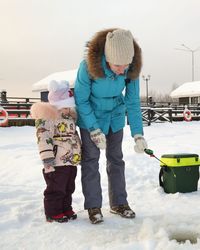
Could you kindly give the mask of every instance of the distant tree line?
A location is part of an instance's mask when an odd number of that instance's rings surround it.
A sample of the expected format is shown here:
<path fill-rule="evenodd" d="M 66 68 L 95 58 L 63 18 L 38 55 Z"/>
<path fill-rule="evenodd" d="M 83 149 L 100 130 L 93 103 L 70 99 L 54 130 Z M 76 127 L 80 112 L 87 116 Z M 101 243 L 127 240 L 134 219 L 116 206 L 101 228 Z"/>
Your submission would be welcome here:
<path fill-rule="evenodd" d="M 169 93 L 161 93 L 154 90 L 150 90 L 148 95 L 148 102 L 151 103 L 174 103 L 178 102 L 178 99 L 173 99 L 171 98 Z M 147 97 L 144 95 L 141 96 L 141 101 L 142 103 L 146 103 L 147 99 Z M 179 85 L 175 83 L 172 85 L 171 92 L 177 88 L 179 87 Z"/>

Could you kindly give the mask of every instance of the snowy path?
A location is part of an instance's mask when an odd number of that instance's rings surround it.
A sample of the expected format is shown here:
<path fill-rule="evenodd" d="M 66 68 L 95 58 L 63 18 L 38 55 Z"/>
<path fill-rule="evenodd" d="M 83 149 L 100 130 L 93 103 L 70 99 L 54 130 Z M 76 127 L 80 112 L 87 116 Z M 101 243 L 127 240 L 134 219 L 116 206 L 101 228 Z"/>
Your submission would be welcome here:
<path fill-rule="evenodd" d="M 41 172 L 41 164 L 38 154 L 35 136 L 35 129 L 31 127 L 0 128 L 0 250 L 52 250 L 56 249 L 67 250 L 97 250 L 101 249 L 132 250 L 169 250 L 178 249 L 184 250 L 200 249 L 200 191 L 184 194 L 179 193 L 173 194 L 165 194 L 158 184 L 159 162 L 149 156 L 135 154 L 133 149 L 134 143 L 130 137 L 129 128 L 126 127 L 123 147 L 126 164 L 126 172 L 128 199 L 131 207 L 135 210 L 137 217 L 133 220 L 124 219 L 109 213 L 109 207 L 107 191 L 107 178 L 105 168 L 105 156 L 101 157 L 100 164 L 101 178 L 103 193 L 103 207 L 104 223 L 99 225 L 91 225 L 88 220 L 87 212 L 83 210 L 83 198 L 80 181 L 80 168 L 79 168 L 73 202 L 74 210 L 78 212 L 78 219 L 65 224 L 45 223 L 43 212 L 43 195 L 44 183 Z M 173 123 L 153 124 L 149 127 L 145 127 L 145 136 L 149 145 L 154 151 L 155 155 L 159 157 L 163 154 L 170 153 L 196 153 L 200 155 L 200 122 L 181 123 Z M 174 238 L 179 240 L 190 239 L 183 244 L 179 244 Z"/>

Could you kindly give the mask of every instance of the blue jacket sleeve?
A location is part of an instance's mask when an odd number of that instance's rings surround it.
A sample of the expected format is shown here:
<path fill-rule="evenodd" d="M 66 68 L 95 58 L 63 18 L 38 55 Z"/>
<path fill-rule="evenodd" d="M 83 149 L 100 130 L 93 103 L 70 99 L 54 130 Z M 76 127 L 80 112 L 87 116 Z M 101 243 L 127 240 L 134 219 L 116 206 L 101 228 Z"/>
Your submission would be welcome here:
<path fill-rule="evenodd" d="M 99 128 L 94 112 L 92 108 L 89 100 L 91 92 L 91 85 L 92 83 L 87 70 L 87 66 L 85 61 L 82 61 L 80 65 L 75 83 L 74 93 L 75 95 L 75 100 L 78 113 L 85 126 L 88 130 L 91 130 Z"/>
<path fill-rule="evenodd" d="M 134 136 L 135 134 L 139 134 L 143 135 L 143 129 L 142 116 L 140 104 L 139 84 L 139 79 L 135 79 L 137 80 L 131 80 L 130 83 L 128 83 L 126 87 L 125 98 L 125 102 L 127 110 L 127 114 L 129 125 L 130 123 L 131 135 Z"/>

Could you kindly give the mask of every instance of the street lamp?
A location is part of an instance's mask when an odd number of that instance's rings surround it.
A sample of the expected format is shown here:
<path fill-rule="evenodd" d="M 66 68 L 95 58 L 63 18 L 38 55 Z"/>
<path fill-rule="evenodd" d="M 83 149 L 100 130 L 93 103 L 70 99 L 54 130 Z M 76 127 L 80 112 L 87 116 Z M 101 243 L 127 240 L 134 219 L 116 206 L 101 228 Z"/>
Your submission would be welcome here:
<path fill-rule="evenodd" d="M 143 75 L 144 76 L 142 76 L 144 81 L 146 82 L 146 101 L 148 107 L 148 84 L 150 79 L 150 75 L 147 76 L 147 77 Z"/>
<path fill-rule="evenodd" d="M 194 53 L 198 51 L 199 49 L 199 47 L 195 49 L 192 49 L 184 44 L 181 44 L 181 46 L 182 46 L 186 49 L 181 49 L 177 48 L 176 50 L 180 50 L 188 52 L 190 52 L 192 57 L 192 81 L 194 81 Z"/>

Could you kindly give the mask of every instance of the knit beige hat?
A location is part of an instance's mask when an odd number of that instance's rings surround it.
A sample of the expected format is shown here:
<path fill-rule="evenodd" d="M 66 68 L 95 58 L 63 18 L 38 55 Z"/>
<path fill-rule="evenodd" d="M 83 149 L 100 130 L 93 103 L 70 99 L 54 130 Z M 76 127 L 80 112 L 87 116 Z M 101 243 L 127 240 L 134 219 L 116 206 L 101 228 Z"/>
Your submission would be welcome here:
<path fill-rule="evenodd" d="M 105 48 L 105 53 L 106 61 L 113 64 L 118 65 L 126 65 L 131 63 L 133 59 L 134 53 L 133 37 L 130 31 L 121 29 L 117 29 L 112 32 L 109 32 L 106 37 Z"/>

